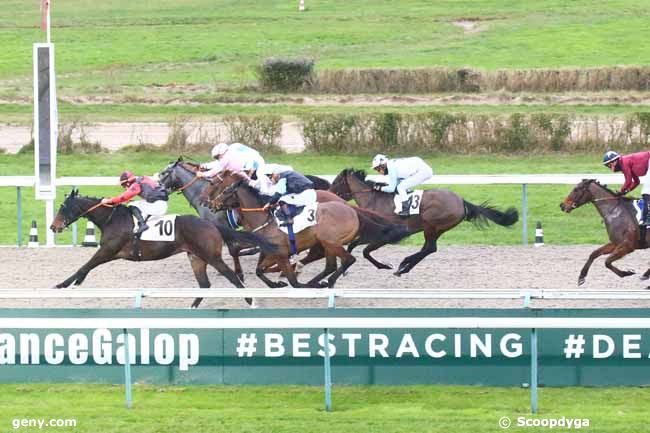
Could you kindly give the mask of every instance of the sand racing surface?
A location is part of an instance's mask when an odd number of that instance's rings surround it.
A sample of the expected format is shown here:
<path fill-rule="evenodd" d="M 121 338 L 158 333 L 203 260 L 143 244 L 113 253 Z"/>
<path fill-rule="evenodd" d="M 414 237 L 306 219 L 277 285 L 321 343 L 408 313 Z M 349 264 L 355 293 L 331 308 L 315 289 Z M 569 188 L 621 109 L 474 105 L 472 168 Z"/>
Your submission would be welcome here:
<path fill-rule="evenodd" d="M 622 270 L 634 269 L 638 274 L 621 279 L 604 267 L 604 258 L 596 259 L 584 286 L 577 287 L 578 274 L 588 256 L 597 246 L 547 246 L 542 247 L 504 246 L 441 246 L 438 252 L 426 258 L 408 274 L 398 278 L 388 270 L 377 270 L 356 251 L 358 260 L 338 282 L 336 288 L 391 289 L 397 292 L 401 289 L 463 290 L 484 289 L 614 290 L 619 291 L 640 290 L 650 285 L 650 281 L 640 281 L 638 276 L 650 266 L 650 255 L 643 251 L 637 251 L 615 263 Z M 49 288 L 67 278 L 89 259 L 96 248 L 42 248 L 36 249 L 0 247 L 0 295 L 3 289 Z M 161 261 L 136 263 L 120 260 L 102 265 L 90 272 L 81 288 L 101 288 L 109 291 L 115 288 L 198 288 L 185 253 Z M 428 300 L 399 299 L 369 300 L 341 299 L 336 307 L 522 307 L 520 300 L 460 300 L 456 299 Z M 75 288 L 59 289 L 62 299 L 0 299 L 0 307 L 118 307 L 131 308 L 133 299 L 65 299 L 65 293 Z M 539 300 L 533 302 L 533 306 L 556 307 L 650 307 L 650 301 L 640 300 L 610 301 L 606 300 Z M 257 301 L 258 307 L 324 307 L 324 300 L 278 299 L 261 299 Z M 392 246 L 373 253 L 378 259 L 396 265 L 407 255 L 417 251 L 414 247 Z M 144 299 L 143 308 L 187 308 L 191 302 L 190 298 L 168 299 Z M 263 283 L 253 274 L 257 257 L 242 257 L 247 287 L 264 288 Z M 244 300 L 211 298 L 203 301 L 202 308 L 246 308 Z M 322 269 L 323 261 L 307 265 L 299 277 L 300 281 L 306 281 Z M 231 287 L 228 281 L 209 267 L 209 276 L 213 287 Z M 226 262 L 231 265 L 230 257 L 226 255 Z"/>

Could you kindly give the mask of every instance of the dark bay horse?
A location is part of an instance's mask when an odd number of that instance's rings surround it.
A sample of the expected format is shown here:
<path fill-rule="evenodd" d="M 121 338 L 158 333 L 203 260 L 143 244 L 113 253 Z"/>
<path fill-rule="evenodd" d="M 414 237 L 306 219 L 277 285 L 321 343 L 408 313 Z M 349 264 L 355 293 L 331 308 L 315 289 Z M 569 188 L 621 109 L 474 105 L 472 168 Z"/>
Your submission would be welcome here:
<path fill-rule="evenodd" d="M 190 204 L 197 212 L 199 216 L 221 226 L 226 226 L 229 224 L 227 216 L 225 212 L 214 213 L 208 208 L 200 204 L 200 198 L 201 194 L 210 184 L 210 180 L 197 178 L 198 165 L 184 161 L 181 156 L 177 161 L 171 163 L 160 172 L 158 178 L 161 185 L 169 191 L 180 191 Z M 244 276 L 239 257 L 258 253 L 257 248 L 251 248 L 253 245 L 244 245 L 239 242 L 227 242 L 229 253 L 232 256 L 236 275 L 244 282 Z"/>
<path fill-rule="evenodd" d="M 625 277 L 635 274 L 631 270 L 623 271 L 614 266 L 613 262 L 625 256 L 635 250 L 648 248 L 649 230 L 646 234 L 646 239 L 641 243 L 639 224 L 635 216 L 636 212 L 634 208 L 633 199 L 622 196 L 612 191 L 594 179 L 584 179 L 576 186 L 560 205 L 561 210 L 568 213 L 587 203 L 593 203 L 604 221 L 609 239 L 608 243 L 592 252 L 579 274 L 578 285 L 583 285 L 589 269 L 595 259 L 602 255 L 608 255 L 604 265 L 619 277 Z M 642 279 L 647 279 L 650 275 L 650 269 L 643 274 Z"/>
<path fill-rule="evenodd" d="M 261 255 L 256 274 L 271 287 L 278 287 L 278 283 L 268 280 L 263 274 L 263 270 L 272 265 L 277 264 L 287 277 L 293 287 L 333 287 L 337 279 L 357 260 L 342 246 L 361 239 L 365 243 L 370 241 L 387 243 L 396 242 L 409 234 L 402 226 L 378 223 L 378 218 L 370 218 L 366 212 L 340 201 L 320 202 L 316 215 L 316 224 L 296 234 L 297 251 L 301 251 L 320 245 L 323 249 L 326 260 L 326 269 L 306 284 L 299 283 L 289 264 L 289 245 L 288 236 L 279 229 L 273 216 L 267 211 L 261 210 L 265 202 L 256 190 L 248 186 L 240 174 L 226 171 L 220 175 L 220 179 L 215 183 L 211 205 L 217 209 L 224 208 L 238 208 L 242 216 L 242 222 L 246 230 L 258 233 L 280 247 L 280 253 L 273 255 Z M 341 258 L 341 266 L 337 268 L 336 257 Z M 329 275 L 327 283 L 319 281 Z"/>
<path fill-rule="evenodd" d="M 189 257 L 194 274 L 201 288 L 210 288 L 210 282 L 206 273 L 207 263 L 214 267 L 236 287 L 245 287 L 237 276 L 222 260 L 222 249 L 224 241 L 238 241 L 257 245 L 268 254 L 274 254 L 278 249 L 260 237 L 250 233 L 240 233 L 192 215 L 183 215 L 176 217 L 174 242 L 140 240 L 139 245 L 141 255 L 134 255 L 133 218 L 126 206 L 120 205 L 112 207 L 102 206 L 99 198 L 79 196 L 77 189 L 73 189 L 63 202 L 50 228 L 55 232 L 60 232 L 82 216 L 94 223 L 102 233 L 100 247 L 89 261 L 67 279 L 55 286 L 59 288 L 67 287 L 71 284 L 80 285 L 91 270 L 100 265 L 118 259 L 134 261 L 147 261 L 164 259 L 181 252 L 187 252 Z M 197 307 L 203 298 L 196 298 L 191 307 Z"/>
<path fill-rule="evenodd" d="M 159 173 L 159 181 L 162 186 L 171 191 L 178 191 L 182 193 L 201 217 L 223 225 L 227 224 L 226 211 L 215 212 L 206 205 L 213 190 L 210 180 L 197 178 L 198 165 L 180 159 L 171 163 Z M 325 257 L 324 250 L 320 245 L 316 245 L 310 252 L 308 256 L 300 260 L 300 265 L 302 266 Z M 238 256 L 249 254 L 240 250 L 240 245 L 236 245 L 230 250 L 235 266 L 235 271 L 243 282 L 243 274 Z M 325 190 L 318 190 L 317 194 L 320 202 L 333 201 L 346 202 L 336 195 Z M 331 185 L 327 181 L 312 175 L 309 179 L 320 179 L 322 187 Z M 278 267 L 266 270 L 266 272 L 280 272 Z"/>
<path fill-rule="evenodd" d="M 437 251 L 437 240 L 444 233 L 464 221 L 469 221 L 480 227 L 484 226 L 490 221 L 502 226 L 510 226 L 518 222 L 518 211 L 512 207 L 503 212 L 487 204 L 475 205 L 463 199 L 457 194 L 451 191 L 443 189 L 431 189 L 425 190 L 422 196 L 419 214 L 403 219 L 394 213 L 394 194 L 374 190 L 375 182 L 366 179 L 366 171 L 349 168 L 339 173 L 332 184 L 330 190 L 345 200 L 355 200 L 360 207 L 369 209 L 379 213 L 393 224 L 404 224 L 411 234 L 424 231 L 425 242 L 420 251 L 405 258 L 401 263 L 394 275 L 398 276 L 407 273 L 425 257 Z"/>

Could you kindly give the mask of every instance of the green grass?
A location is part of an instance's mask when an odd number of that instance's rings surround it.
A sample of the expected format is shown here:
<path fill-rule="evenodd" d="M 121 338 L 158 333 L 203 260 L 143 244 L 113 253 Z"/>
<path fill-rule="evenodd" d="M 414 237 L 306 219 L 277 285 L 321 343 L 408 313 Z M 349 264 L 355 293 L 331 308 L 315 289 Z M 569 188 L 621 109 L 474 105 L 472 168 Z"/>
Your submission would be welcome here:
<path fill-rule="evenodd" d="M 580 116 L 587 115 L 591 118 L 601 116 L 624 116 L 629 114 L 648 111 L 648 106 L 630 105 L 581 105 L 573 106 L 551 105 L 446 105 L 442 106 L 420 105 L 388 105 L 384 106 L 326 105 L 318 106 L 308 105 L 266 104 L 210 104 L 190 105 L 92 104 L 78 105 L 66 103 L 59 103 L 60 121 L 65 122 L 81 121 L 86 122 L 163 121 L 170 122 L 179 119 L 208 120 L 212 121 L 221 116 L 256 115 L 278 115 L 292 117 L 305 117 L 312 114 L 332 113 L 339 114 L 378 113 L 396 113 L 409 114 L 440 111 L 456 113 L 485 114 L 540 113 L 556 113 Z M 30 125 L 33 121 L 33 106 L 26 104 L 0 104 L 0 122 Z"/>
<path fill-rule="evenodd" d="M 528 185 L 529 218 L 528 223 L 528 238 L 533 241 L 536 221 L 543 222 L 546 243 L 555 245 L 578 244 L 597 244 L 606 242 L 606 232 L 599 216 L 592 206 L 586 206 L 566 215 L 559 210 L 559 204 L 573 188 L 568 185 Z M 486 155 L 479 156 L 433 155 L 427 158 L 436 174 L 521 174 L 544 173 L 592 173 L 605 172 L 599 163 L 601 155 L 563 155 L 538 156 L 509 156 Z M 158 172 L 178 156 L 173 154 L 142 152 L 118 152 L 109 154 L 89 155 L 59 155 L 57 171 L 58 176 L 117 176 L 127 168 L 146 175 Z M 369 168 L 370 157 L 343 155 L 324 156 L 311 154 L 283 155 L 267 155 L 267 161 L 286 163 L 307 174 L 336 174 L 345 167 Z M 465 244 L 520 245 L 522 236 L 522 222 L 510 228 L 504 228 L 493 225 L 482 231 L 467 223 L 463 223 L 441 237 L 441 244 Z M 498 185 L 492 186 L 472 185 L 444 186 L 455 191 L 469 201 L 477 204 L 487 201 L 501 208 L 514 206 L 521 210 L 522 194 L 520 185 Z M 0 244 L 16 244 L 16 188 L 0 188 Z M 33 189 L 23 189 L 23 231 L 26 241 L 31 219 L 37 219 L 40 229 L 40 235 L 44 237 L 44 203 L 34 200 Z M 33 175 L 33 154 L 13 155 L 0 154 L 0 172 L 4 175 Z M 120 187 L 81 187 L 81 193 L 87 195 L 105 196 L 119 193 Z M 170 213 L 193 213 L 184 198 L 173 194 L 170 203 Z M 71 230 L 56 236 L 61 244 L 71 244 Z M 421 235 L 414 235 L 405 242 L 410 245 L 421 245 Z M 58 188 L 57 206 L 68 191 Z M 200 160 L 203 155 L 192 155 L 193 159 Z"/>
<path fill-rule="evenodd" d="M 270 56 L 307 56 L 316 58 L 318 68 L 464 66 L 488 69 L 508 68 L 577 67 L 649 64 L 650 54 L 642 37 L 650 29 L 649 12 L 646 0 L 611 0 L 606 2 L 551 0 L 532 2 L 493 0 L 400 1 L 399 8 L 390 0 L 344 0 L 308 1 L 308 12 L 297 12 L 297 1 L 209 0 L 161 0 L 145 2 L 115 0 L 99 4 L 92 0 L 58 1 L 53 7 L 53 37 L 56 47 L 59 95 L 146 93 L 142 86 L 190 84 L 209 85 L 216 91 L 225 87 L 247 85 L 255 81 L 251 68 Z M 3 0 L 0 16 L 0 82 L 4 94 L 31 95 L 32 43 L 44 40 L 44 35 L 38 27 L 39 13 L 37 4 L 30 0 Z M 469 18 L 482 20 L 483 31 L 467 35 L 453 21 Z"/>
<path fill-rule="evenodd" d="M 517 388 L 503 388 L 456 386 L 333 386 L 333 413 L 324 412 L 323 388 L 302 386 L 200 386 L 172 387 L 135 386 L 134 407 L 130 410 L 125 408 L 123 387 L 107 385 L 0 385 L 0 429 L 12 431 L 12 420 L 25 418 L 60 419 L 76 419 L 76 428 L 23 428 L 19 431 L 114 432 L 226 432 L 230 433 L 283 432 L 369 432 L 440 432 L 477 433 L 505 431 L 498 426 L 499 419 L 506 415 L 516 423 L 516 417 L 589 419 L 589 432 L 636 433 L 647 430 L 647 408 L 650 403 L 650 391 L 646 388 L 545 388 L 540 390 L 538 416 L 530 415 L 528 390 Z M 508 431 L 536 431 L 540 429 L 511 427 Z"/>

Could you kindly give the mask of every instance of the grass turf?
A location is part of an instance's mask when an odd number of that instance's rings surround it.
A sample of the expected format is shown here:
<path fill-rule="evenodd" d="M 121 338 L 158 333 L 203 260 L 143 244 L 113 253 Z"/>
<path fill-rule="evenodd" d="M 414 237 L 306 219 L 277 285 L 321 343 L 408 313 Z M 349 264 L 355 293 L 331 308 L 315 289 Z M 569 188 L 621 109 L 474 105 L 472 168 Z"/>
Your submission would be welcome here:
<path fill-rule="evenodd" d="M 645 431 L 647 424 L 647 408 L 650 403 L 650 391 L 646 388 L 543 388 L 539 395 L 539 414 L 534 417 L 530 415 L 529 391 L 525 389 L 457 386 L 333 386 L 333 413 L 324 412 L 323 388 L 303 386 L 199 386 L 176 387 L 135 385 L 134 406 L 131 410 L 125 408 L 123 387 L 106 385 L 54 385 L 46 384 L 12 385 L 0 385 L 0 426 L 7 431 L 12 430 L 12 420 L 24 418 L 76 419 L 76 428 L 24 429 L 20 431 L 129 432 L 147 433 L 152 432 L 314 432 L 470 432 L 477 433 L 502 431 L 498 424 L 500 418 L 507 415 L 514 423 L 508 431 L 528 431 L 532 428 L 515 428 L 517 417 L 589 419 L 587 431 L 620 433 Z"/>
<path fill-rule="evenodd" d="M 528 185 L 528 240 L 534 240 L 535 222 L 540 220 L 543 224 L 546 243 L 558 245 L 575 244 L 597 244 L 606 242 L 606 232 L 599 216 L 592 206 L 585 206 L 568 215 L 560 211 L 559 204 L 573 188 L 569 185 Z M 451 155 L 431 155 L 427 159 L 436 174 L 505 174 L 554 173 L 590 173 L 607 172 L 599 163 L 601 155 L 498 156 L 494 155 L 471 156 Z M 57 176 L 117 176 L 127 168 L 137 173 L 150 174 L 160 171 L 178 155 L 153 152 L 117 152 L 102 154 L 80 155 L 59 155 Z M 267 161 L 291 164 L 298 170 L 308 174 L 336 174 L 346 167 L 369 168 L 370 157 L 347 155 L 282 154 L 266 156 Z M 493 225 L 482 231 L 469 223 L 463 223 L 441 237 L 440 244 L 520 245 L 522 241 L 522 221 L 510 228 L 504 228 Z M 487 201 L 501 209 L 515 205 L 521 212 L 522 194 L 520 185 L 452 185 L 444 187 L 455 191 L 468 201 L 478 204 Z M 16 188 L 0 188 L 0 244 L 15 244 L 17 239 L 16 212 Z M 31 219 L 37 219 L 41 236 L 44 240 L 44 202 L 34 200 L 33 189 L 26 187 L 23 191 L 23 235 L 26 243 Z M 33 175 L 33 154 L 0 155 L 0 172 L 4 175 Z M 182 196 L 173 195 L 170 201 L 170 213 L 194 213 Z M 121 192 L 117 187 L 83 187 L 80 192 L 85 195 L 106 196 Z M 71 244 L 71 229 L 56 237 L 61 244 Z M 414 235 L 404 242 L 409 245 L 422 245 L 421 235 Z M 57 201 L 59 205 L 68 189 L 59 188 Z M 79 234 L 81 240 L 85 224 L 81 223 Z M 196 160 L 201 160 L 205 155 L 190 155 Z"/>

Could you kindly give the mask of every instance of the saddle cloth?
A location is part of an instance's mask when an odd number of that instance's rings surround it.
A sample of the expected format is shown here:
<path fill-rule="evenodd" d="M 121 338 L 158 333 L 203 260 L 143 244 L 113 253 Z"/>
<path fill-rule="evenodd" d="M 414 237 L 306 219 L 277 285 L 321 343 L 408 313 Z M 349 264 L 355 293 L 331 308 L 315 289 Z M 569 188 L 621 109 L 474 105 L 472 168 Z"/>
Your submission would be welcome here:
<path fill-rule="evenodd" d="M 408 192 L 409 210 L 409 215 L 418 215 L 420 212 L 421 199 L 423 194 L 423 190 L 417 190 Z M 400 213 L 402 210 L 402 203 L 399 199 L 397 193 L 394 197 L 395 213 Z"/>
<path fill-rule="evenodd" d="M 634 205 L 635 215 L 638 223 L 641 224 L 642 220 L 644 202 L 643 198 L 638 200 L 634 200 Z"/>
<path fill-rule="evenodd" d="M 297 215 L 293 217 L 293 232 L 296 234 L 307 228 L 317 224 L 317 216 L 318 202 L 312 202 L 304 207 L 302 211 Z M 282 212 L 279 208 L 273 215 L 280 230 L 286 234 L 288 234 L 288 229 L 284 221 L 277 217 L 277 212 Z"/>
<path fill-rule="evenodd" d="M 146 222 L 149 228 L 143 232 L 140 238 L 141 240 L 152 241 L 162 241 L 173 242 L 175 239 L 175 220 L 177 216 L 175 213 L 170 215 L 159 216 L 150 216 L 146 218 Z M 136 229 L 137 231 L 138 223 L 134 216 L 133 220 L 134 222 L 134 233 Z"/>

